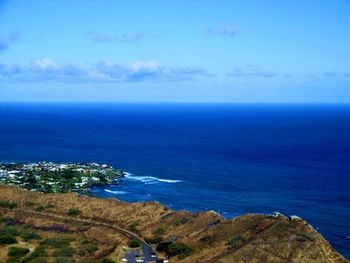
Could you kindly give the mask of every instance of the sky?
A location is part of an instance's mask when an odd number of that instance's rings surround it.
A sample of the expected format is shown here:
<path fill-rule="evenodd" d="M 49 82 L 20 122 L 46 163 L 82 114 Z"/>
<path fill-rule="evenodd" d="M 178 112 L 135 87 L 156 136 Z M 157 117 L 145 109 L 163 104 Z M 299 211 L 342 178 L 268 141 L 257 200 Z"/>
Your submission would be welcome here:
<path fill-rule="evenodd" d="M 0 102 L 182 102 L 247 103 L 350 103 L 350 0 L 232 1 L 187 1 L 183 0 L 155 1 L 108 1 L 102 0 L 50 1 L 0 0 Z"/>

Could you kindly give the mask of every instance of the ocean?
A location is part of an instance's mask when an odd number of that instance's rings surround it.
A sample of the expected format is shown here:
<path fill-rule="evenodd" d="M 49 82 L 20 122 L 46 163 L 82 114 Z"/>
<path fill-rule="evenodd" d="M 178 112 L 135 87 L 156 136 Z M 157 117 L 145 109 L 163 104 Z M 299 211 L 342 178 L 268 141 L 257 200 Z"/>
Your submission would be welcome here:
<path fill-rule="evenodd" d="M 350 105 L 316 105 L 298 104 L 294 105 L 244 104 L 37 104 L 1 103 L 0 108 L 0 161 L 30 162 L 35 161 L 75 162 L 91 162 L 106 163 L 123 169 L 128 172 L 127 176 L 119 181 L 119 185 L 91 189 L 96 197 L 111 197 L 130 202 L 156 200 L 174 209 L 184 209 L 192 211 L 214 210 L 229 218 L 248 213 L 270 213 L 278 211 L 288 215 L 297 215 L 305 219 L 328 240 L 342 254 L 350 259 Z"/>

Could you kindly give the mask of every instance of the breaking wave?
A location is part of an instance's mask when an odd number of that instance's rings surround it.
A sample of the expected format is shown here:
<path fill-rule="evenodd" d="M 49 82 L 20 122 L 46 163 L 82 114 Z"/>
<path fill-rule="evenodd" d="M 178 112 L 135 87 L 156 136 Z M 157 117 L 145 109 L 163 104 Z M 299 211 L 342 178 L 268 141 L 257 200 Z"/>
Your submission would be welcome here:
<path fill-rule="evenodd" d="M 151 176 L 134 176 L 133 174 L 129 173 L 125 173 L 124 175 L 126 179 L 137 181 L 140 181 L 146 184 L 152 184 L 160 182 L 167 183 L 178 183 L 182 181 L 180 180 L 164 179 Z"/>
<path fill-rule="evenodd" d="M 106 189 L 104 191 L 109 193 L 116 194 L 126 194 L 129 192 L 123 191 L 114 191 Z"/>

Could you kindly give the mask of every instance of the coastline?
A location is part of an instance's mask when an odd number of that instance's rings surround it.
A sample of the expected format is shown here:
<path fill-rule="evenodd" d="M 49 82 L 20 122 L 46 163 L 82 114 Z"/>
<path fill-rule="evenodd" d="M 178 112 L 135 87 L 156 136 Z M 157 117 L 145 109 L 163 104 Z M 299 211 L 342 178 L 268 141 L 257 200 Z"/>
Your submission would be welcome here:
<path fill-rule="evenodd" d="M 279 208 L 262 211 L 244 209 L 246 210 L 244 212 L 215 209 L 215 206 L 197 207 L 192 205 L 195 203 L 189 203 L 185 200 L 179 199 L 175 201 L 180 201 L 183 203 L 174 203 L 174 200 L 167 198 L 165 200 L 160 198 L 168 191 L 174 189 L 175 192 L 177 188 L 182 191 L 186 188 L 191 189 L 191 188 L 187 186 L 187 182 L 182 180 L 166 179 L 164 177 L 148 176 L 137 176 L 131 173 L 123 171 L 123 176 L 118 177 L 112 184 L 108 183 L 94 185 L 97 187 L 88 187 L 88 191 L 80 191 L 81 194 L 90 195 L 100 198 L 109 198 L 109 197 L 125 201 L 130 203 L 137 202 L 142 203 L 155 200 L 165 204 L 170 208 L 177 211 L 180 211 L 184 209 L 191 212 L 207 211 L 212 210 L 228 219 L 232 219 L 252 212 L 255 214 L 269 215 L 275 211 L 280 211 L 284 214 L 289 215 L 299 215 L 299 213 L 289 213 L 284 208 Z M 319 229 L 318 224 L 312 223 L 316 229 L 328 238 L 328 240 L 332 240 L 325 233 L 324 228 Z M 343 241 L 339 242 L 348 242 L 346 235 L 337 237 Z M 158 196 L 156 194 L 148 194 L 152 188 L 159 192 Z M 94 189 L 99 189 L 99 192 L 89 192 Z M 196 201 L 195 205 L 202 203 Z"/>
<path fill-rule="evenodd" d="M 37 216 L 43 216 L 47 214 L 64 215 L 69 207 L 74 207 L 81 212 L 75 217 L 85 219 L 93 218 L 96 222 L 103 222 L 109 224 L 113 224 L 126 229 L 130 228 L 149 243 L 156 242 L 154 231 L 161 226 L 166 230 L 162 239 L 166 240 L 174 238 L 183 242 L 194 248 L 194 253 L 189 255 L 185 258 L 172 257 L 172 262 L 233 262 L 228 260 L 236 259 L 239 263 L 245 253 L 250 253 L 251 260 L 268 256 L 276 258 L 276 253 L 280 253 L 279 257 L 286 253 L 290 255 L 291 262 L 320 262 L 309 260 L 317 254 L 319 260 L 323 258 L 324 262 L 348 262 L 345 258 L 338 254 L 322 236 L 314 228 L 301 218 L 288 217 L 281 214 L 270 215 L 248 214 L 231 219 L 225 219 L 220 215 L 212 211 L 193 213 L 185 211 L 174 211 L 157 202 L 133 203 L 122 202 L 114 198 L 100 198 L 84 196 L 73 193 L 53 193 L 45 194 L 38 192 L 25 191 L 15 186 L 0 185 L 0 199 L 16 203 L 16 207 L 9 209 L 0 208 L 7 213 L 30 211 L 36 207 L 30 208 L 24 202 L 44 205 L 44 213 Z M 227 243 L 231 236 L 241 235 L 242 243 L 233 249 L 227 248 Z M 283 262 L 277 256 L 276 262 Z M 137 226 L 133 227 L 134 222 L 138 222 Z M 265 250 L 259 250 L 260 245 Z M 36 222 L 33 215 L 32 222 Z M 53 220 L 51 224 L 58 224 Z M 275 251 L 272 255 L 269 251 Z M 251 253 L 253 247 L 255 252 Z M 252 248 L 250 244 L 254 244 Z"/>

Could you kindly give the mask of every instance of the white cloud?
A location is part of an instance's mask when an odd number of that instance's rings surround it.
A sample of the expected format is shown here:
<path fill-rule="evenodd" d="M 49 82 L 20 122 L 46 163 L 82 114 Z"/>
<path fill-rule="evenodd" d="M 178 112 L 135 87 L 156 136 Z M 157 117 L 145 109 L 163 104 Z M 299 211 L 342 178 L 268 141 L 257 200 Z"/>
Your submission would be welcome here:
<path fill-rule="evenodd" d="M 85 68 L 78 65 L 57 63 L 50 58 L 46 57 L 41 59 L 35 60 L 28 66 L 18 65 L 0 65 L 0 80 L 7 81 L 72 81 L 95 82 L 118 82 L 155 81 L 181 81 L 192 80 L 209 75 L 202 69 L 190 67 L 169 67 L 162 65 L 156 61 L 152 60 L 144 61 L 141 60 L 133 62 L 125 66 L 106 61 L 101 61 L 93 65 L 89 68 Z"/>
<path fill-rule="evenodd" d="M 160 69 L 161 68 L 160 64 L 157 61 L 151 60 L 147 61 L 137 61 L 133 62 L 130 64 L 130 68 L 134 71 L 140 71 L 144 70 L 149 71 L 156 71 Z"/>
<path fill-rule="evenodd" d="M 56 70 L 57 70 L 61 67 L 57 65 L 52 59 L 45 57 L 47 58 L 37 59 L 39 60 L 34 60 L 31 65 L 31 69 L 35 71 Z"/>

